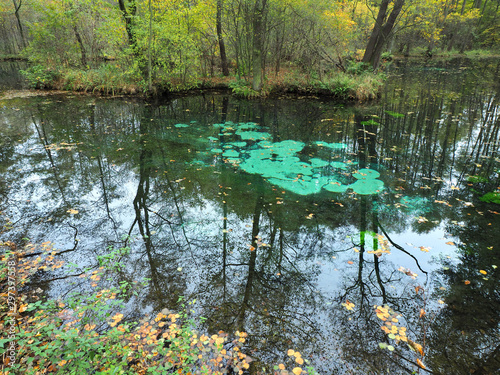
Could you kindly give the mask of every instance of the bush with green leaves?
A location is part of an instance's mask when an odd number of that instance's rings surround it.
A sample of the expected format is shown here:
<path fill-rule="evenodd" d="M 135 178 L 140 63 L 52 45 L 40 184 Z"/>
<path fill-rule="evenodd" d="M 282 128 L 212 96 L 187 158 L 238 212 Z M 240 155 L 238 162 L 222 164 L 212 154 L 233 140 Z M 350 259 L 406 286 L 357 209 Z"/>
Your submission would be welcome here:
<path fill-rule="evenodd" d="M 181 311 L 176 313 L 165 309 L 152 316 L 145 316 L 137 322 L 127 319 L 124 301 L 142 288 L 141 283 L 122 283 L 119 288 L 102 288 L 100 281 L 106 271 L 119 269 L 120 257 L 127 252 L 128 248 L 116 249 L 110 248 L 108 254 L 98 259 L 99 269 L 85 269 L 79 277 L 88 279 L 91 289 L 86 293 L 73 293 L 63 300 L 41 299 L 30 289 L 30 278 L 37 272 L 49 272 L 63 266 L 63 261 L 57 261 L 58 251 L 54 250 L 51 243 L 46 242 L 38 246 L 28 243 L 21 251 L 12 243 L 0 244 L 4 251 L 0 265 L 0 295 L 7 296 L 9 268 L 15 263 L 18 291 L 16 303 L 18 307 L 14 317 L 17 323 L 15 337 L 16 355 L 15 362 L 1 364 L 2 374 L 38 374 L 48 372 L 58 374 L 172 374 L 206 374 L 243 373 L 250 368 L 251 358 L 243 353 L 243 346 L 246 341 L 247 333 L 235 332 L 231 337 L 223 332 L 211 335 L 198 332 L 196 328 L 204 319 L 191 317 L 194 301 L 186 302 L 180 296 Z M 13 314 L 9 314 L 8 305 L 2 303 L 0 309 L 0 326 L 6 328 Z M 0 338 L 0 355 L 5 356 L 12 343 L 12 339 L 5 335 Z M 292 371 L 296 375 L 313 373 L 312 369 L 305 370 L 296 366 Z M 290 374 L 283 365 L 278 365 L 279 374 Z M 301 354 L 294 352 L 296 358 Z"/>

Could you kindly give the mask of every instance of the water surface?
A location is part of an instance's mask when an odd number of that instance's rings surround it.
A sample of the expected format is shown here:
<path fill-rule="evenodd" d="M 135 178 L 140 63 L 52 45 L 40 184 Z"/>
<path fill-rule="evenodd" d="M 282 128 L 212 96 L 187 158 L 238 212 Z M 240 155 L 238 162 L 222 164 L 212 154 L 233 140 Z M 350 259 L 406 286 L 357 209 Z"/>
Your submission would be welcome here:
<path fill-rule="evenodd" d="M 62 252 L 60 258 L 81 268 L 98 266 L 96 257 L 110 252 L 109 248 L 131 247 L 121 258 L 124 269 L 110 273 L 109 285 L 116 286 L 122 281 L 150 279 L 142 294 L 128 302 L 128 318 L 169 307 L 177 310 L 179 295 L 196 301 L 197 314 L 208 317 L 202 328 L 208 332 L 241 330 L 249 332 L 249 351 L 258 370 L 286 360 L 287 349 L 299 350 L 321 373 L 396 374 L 416 370 L 418 358 L 433 372 L 445 374 L 494 373 L 498 370 L 500 302 L 499 277 L 500 179 L 498 84 L 494 78 L 499 68 L 497 61 L 456 61 L 448 63 L 394 63 L 380 102 L 349 106 L 322 99 L 275 99 L 246 101 L 224 95 L 210 94 L 146 102 L 123 98 L 103 98 L 80 95 L 33 97 L 0 101 L 0 212 L 15 225 L 2 239 L 39 242 L 52 241 Z M 397 343 L 385 334 L 375 308 L 386 305 L 393 309 L 397 334 L 423 345 L 425 356 L 418 355 L 403 341 Z M 42 284 L 45 294 L 57 298 L 72 288 L 90 289 L 85 280 L 70 286 L 66 280 Z M 53 274 L 40 274 L 39 281 L 55 278 Z M 381 343 L 394 346 L 394 351 L 379 347 Z"/>

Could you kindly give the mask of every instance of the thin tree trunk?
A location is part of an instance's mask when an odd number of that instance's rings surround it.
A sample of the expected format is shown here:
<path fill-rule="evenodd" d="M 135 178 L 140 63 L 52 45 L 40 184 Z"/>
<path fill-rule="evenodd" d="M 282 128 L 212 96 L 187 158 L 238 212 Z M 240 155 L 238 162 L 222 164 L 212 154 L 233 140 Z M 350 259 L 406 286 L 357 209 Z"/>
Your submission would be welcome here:
<path fill-rule="evenodd" d="M 253 33 L 254 31 L 253 40 L 253 73 L 252 88 L 256 91 L 260 91 L 262 87 L 263 81 L 263 60 L 262 55 L 263 51 L 263 34 L 264 28 L 263 21 L 263 17 L 267 3 L 267 0 L 256 0 L 255 3 L 253 18 Z"/>
<path fill-rule="evenodd" d="M 74 32 L 81 51 L 81 62 L 83 67 L 86 67 L 87 65 L 87 60 L 86 53 L 82 38 L 81 37 L 79 32 L 78 31 L 76 24 L 74 24 L 73 27 Z"/>
<path fill-rule="evenodd" d="M 467 0 L 464 0 L 462 4 L 461 13 L 461 15 L 463 15 L 465 10 Z"/>
<path fill-rule="evenodd" d="M 135 16 L 137 8 L 134 0 L 131 3 L 130 10 L 127 10 L 124 0 L 118 0 L 119 6 L 123 16 L 125 23 L 126 30 L 130 46 L 135 48 L 136 42 L 135 34 L 133 29 L 134 23 L 133 17 Z"/>
<path fill-rule="evenodd" d="M 153 17 L 151 4 L 151 0 L 148 1 L 149 13 L 149 27 L 148 48 L 148 86 L 149 92 L 152 92 L 152 63 L 151 58 L 152 36 L 152 17 Z"/>
<path fill-rule="evenodd" d="M 217 0 L 216 24 L 216 28 L 219 46 L 220 51 L 221 65 L 222 72 L 224 76 L 229 76 L 229 71 L 226 53 L 224 41 L 222 33 L 222 5 L 223 0 Z"/>
<path fill-rule="evenodd" d="M 19 30 L 21 38 L 22 47 L 25 48 L 26 48 L 26 44 L 25 40 L 24 33 L 22 25 L 20 18 L 19 11 L 22 4 L 22 0 L 19 1 L 19 4 L 17 4 L 16 0 L 13 0 L 13 2 L 15 10 L 15 17 L 16 17 Z"/>

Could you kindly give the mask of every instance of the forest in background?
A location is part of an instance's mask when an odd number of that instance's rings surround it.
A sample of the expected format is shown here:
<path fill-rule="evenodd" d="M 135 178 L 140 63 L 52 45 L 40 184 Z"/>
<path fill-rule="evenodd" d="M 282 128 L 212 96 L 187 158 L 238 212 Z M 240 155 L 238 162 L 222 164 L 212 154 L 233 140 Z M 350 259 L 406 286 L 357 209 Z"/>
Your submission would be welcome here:
<path fill-rule="evenodd" d="M 373 97 L 380 82 L 371 72 L 379 67 L 380 61 L 394 54 L 405 55 L 418 54 L 430 57 L 437 54 L 455 54 L 480 49 L 495 51 L 500 45 L 500 0 L 226 0 L 0 0 L 0 57 L 19 56 L 29 59 L 31 65 L 24 74 L 33 87 L 132 93 L 140 91 L 177 91 L 204 86 L 230 85 L 234 92 L 248 96 L 265 92 L 310 86 L 342 96 L 354 88 L 359 100 Z"/>

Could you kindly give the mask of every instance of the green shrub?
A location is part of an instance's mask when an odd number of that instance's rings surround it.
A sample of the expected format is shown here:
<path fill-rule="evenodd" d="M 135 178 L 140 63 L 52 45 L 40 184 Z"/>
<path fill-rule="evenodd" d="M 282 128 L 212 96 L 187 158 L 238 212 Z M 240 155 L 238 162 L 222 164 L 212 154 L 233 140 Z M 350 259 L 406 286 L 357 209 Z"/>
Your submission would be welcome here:
<path fill-rule="evenodd" d="M 251 88 L 249 83 L 244 80 L 238 80 L 238 79 L 228 83 L 228 86 L 232 89 L 232 93 L 236 96 L 242 97 L 245 98 L 255 98 L 260 96 L 261 94 Z"/>
<path fill-rule="evenodd" d="M 52 69 L 48 69 L 41 65 L 34 65 L 25 70 L 20 70 L 21 74 L 24 76 L 28 83 L 31 88 L 38 89 L 50 88 L 54 86 L 56 80 L 59 76 L 59 73 Z"/>
<path fill-rule="evenodd" d="M 34 375 L 46 371 L 56 374 L 143 374 L 147 373 L 162 374 L 209 374 L 240 373 L 249 369 L 252 359 L 241 352 L 247 336 L 245 332 L 235 332 L 232 338 L 224 332 L 210 335 L 196 331 L 198 320 L 204 322 L 203 318 L 194 319 L 190 317 L 194 301 L 184 304 L 183 297 L 179 298 L 181 310 L 178 314 L 165 309 L 151 317 L 145 316 L 139 322 L 127 321 L 123 313 L 124 301 L 129 299 L 144 285 L 136 282 L 132 283 L 122 282 L 119 288 L 102 288 L 100 280 L 105 278 L 107 271 L 119 270 L 121 257 L 128 252 L 128 248 L 118 249 L 110 248 L 108 254 L 97 259 L 100 267 L 94 270 L 86 269 L 80 277 L 87 278 L 93 290 L 87 294 L 74 293 L 63 300 L 40 300 L 35 291 L 30 295 L 26 294 L 29 278 L 38 272 L 45 272 L 62 267 L 63 261 L 56 261 L 57 253 L 48 242 L 38 246 L 28 243 L 22 251 L 16 251 L 13 243 L 0 243 L 0 247 L 6 248 L 0 260 L 0 294 L 4 299 L 9 294 L 9 303 L 0 303 L 0 324 L 8 328 L 12 319 L 16 320 L 15 340 L 2 336 L 0 340 L 0 355 L 6 358 L 12 342 L 15 342 L 15 362 L 3 362 L 2 374 L 19 374 Z M 13 263 L 16 269 L 16 285 L 18 293 L 13 299 L 18 307 L 16 314 L 9 313 L 11 298 L 8 289 Z M 303 373 L 313 374 L 314 370 L 308 367 Z M 281 375 L 290 374 L 286 371 L 280 371 Z M 29 253 L 39 255 L 26 257 Z M 294 352 L 295 358 L 301 354 Z"/>

